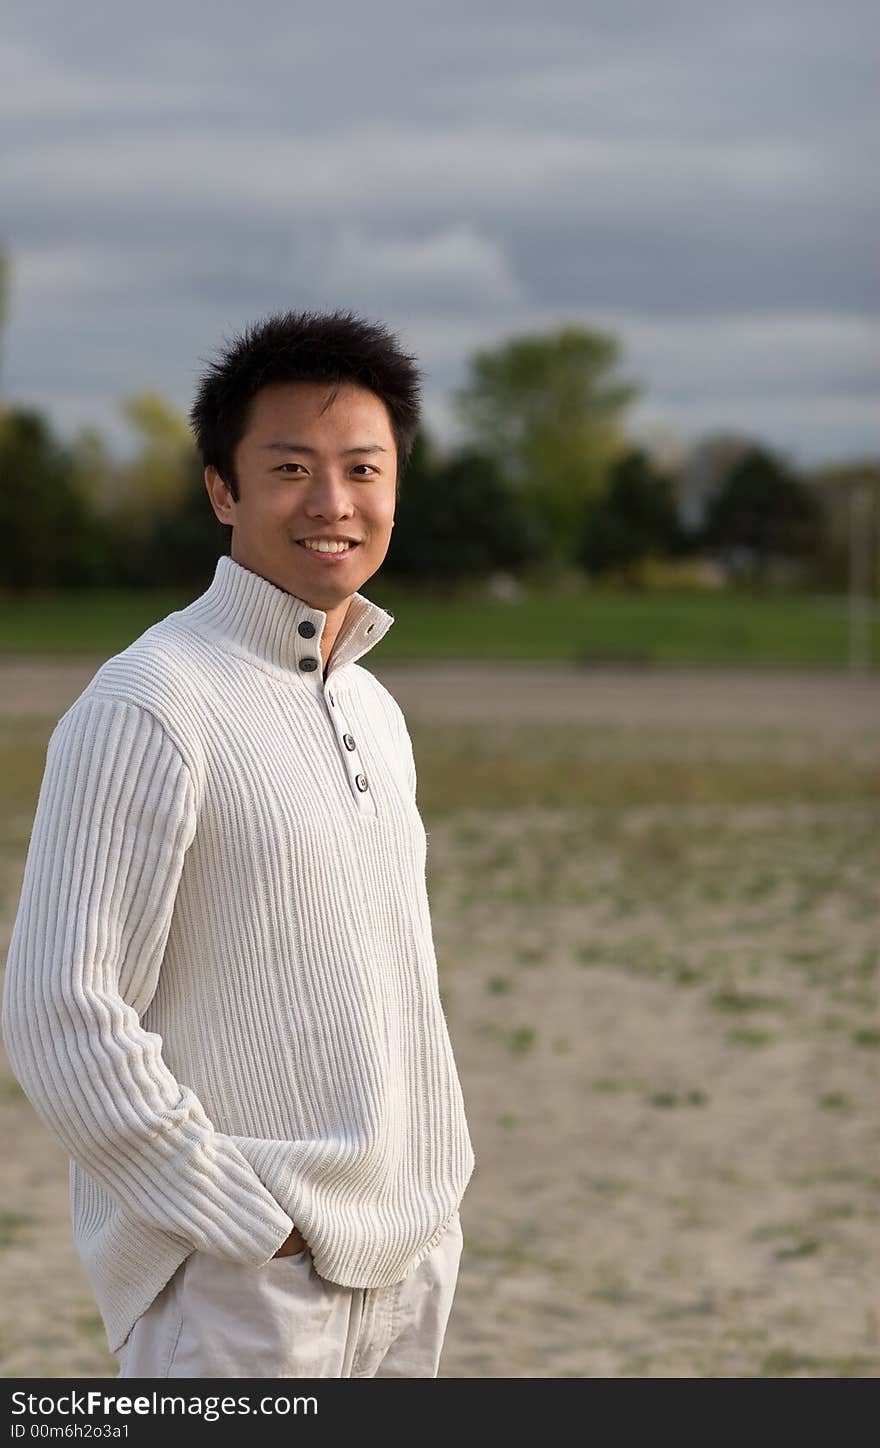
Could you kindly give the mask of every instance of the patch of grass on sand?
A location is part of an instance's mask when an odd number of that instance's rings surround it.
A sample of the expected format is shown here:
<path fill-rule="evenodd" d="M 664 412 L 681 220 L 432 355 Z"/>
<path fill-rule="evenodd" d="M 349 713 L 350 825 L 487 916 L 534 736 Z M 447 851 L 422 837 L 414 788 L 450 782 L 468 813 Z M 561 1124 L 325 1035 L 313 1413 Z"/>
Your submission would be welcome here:
<path fill-rule="evenodd" d="M 828 1110 L 849 1111 L 853 1104 L 852 1099 L 847 1093 L 840 1091 L 832 1091 L 822 1094 L 818 1099 L 818 1103 L 823 1109 Z"/>
<path fill-rule="evenodd" d="M 5 1211 L 0 1213 L 0 1248 L 9 1246 L 18 1243 L 27 1232 L 27 1229 L 35 1225 L 34 1219 L 20 1214 Z"/>
<path fill-rule="evenodd" d="M 772 1043 L 775 1037 L 769 1030 L 753 1027 L 739 1027 L 728 1033 L 728 1038 L 732 1043 L 754 1047 L 761 1046 Z"/>
<path fill-rule="evenodd" d="M 880 1047 L 880 1028 L 871 1026 L 857 1028 L 852 1034 L 852 1039 L 854 1044 L 862 1046 L 873 1047 Z"/>
<path fill-rule="evenodd" d="M 593 1090 L 600 1093 L 613 1094 L 626 1091 L 642 1089 L 642 1083 L 634 1078 L 599 1077 L 593 1080 L 591 1084 Z"/>
<path fill-rule="evenodd" d="M 691 1089 L 686 1091 L 662 1090 L 654 1093 L 648 1097 L 650 1104 L 660 1107 L 701 1106 L 706 1104 L 708 1097 L 701 1089 Z"/>
<path fill-rule="evenodd" d="M 496 995 L 509 993 L 512 989 L 512 984 L 510 980 L 504 977 L 492 977 L 487 982 L 487 988 L 489 992 Z"/>
<path fill-rule="evenodd" d="M 768 1009 L 789 1009 L 789 1002 L 784 997 L 727 989 L 713 992 L 708 1001 L 716 1010 L 740 1013 Z"/>
<path fill-rule="evenodd" d="M 789 1346 L 780 1346 L 770 1350 L 762 1359 L 756 1376 L 769 1377 L 806 1376 L 813 1377 L 869 1377 L 877 1375 L 878 1358 L 855 1354 L 838 1357 L 825 1357 L 800 1351 Z"/>
<path fill-rule="evenodd" d="M 497 1261 L 509 1267 L 521 1267 L 534 1266 L 546 1269 L 548 1263 L 544 1258 L 516 1244 L 506 1246 L 486 1242 L 469 1233 L 467 1240 L 468 1254 L 474 1257 Z"/>
<path fill-rule="evenodd" d="M 536 1038 L 536 1033 L 533 1027 L 517 1027 L 503 1033 L 503 1040 L 513 1055 L 523 1055 L 533 1048 Z"/>
<path fill-rule="evenodd" d="M 547 952 L 541 947 L 529 946 L 521 946 L 516 949 L 515 953 L 515 957 L 518 962 L 530 966 L 543 964 Z"/>
<path fill-rule="evenodd" d="M 592 1282 L 589 1295 L 593 1300 L 612 1305 L 624 1304 L 635 1300 L 626 1268 L 621 1264 L 609 1258 L 595 1263 L 592 1269 Z"/>
<path fill-rule="evenodd" d="M 780 1248 L 774 1252 L 774 1256 L 778 1261 L 795 1260 L 816 1255 L 821 1249 L 821 1242 L 815 1238 L 805 1238 L 790 1246 Z"/>

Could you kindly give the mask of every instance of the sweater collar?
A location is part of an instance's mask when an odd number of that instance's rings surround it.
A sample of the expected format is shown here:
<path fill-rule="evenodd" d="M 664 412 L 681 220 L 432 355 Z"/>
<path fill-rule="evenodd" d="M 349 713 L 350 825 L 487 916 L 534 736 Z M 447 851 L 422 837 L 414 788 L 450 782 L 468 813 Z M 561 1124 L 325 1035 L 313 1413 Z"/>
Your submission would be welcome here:
<path fill-rule="evenodd" d="M 228 555 L 219 556 L 213 580 L 207 590 L 183 611 L 186 621 L 220 641 L 271 668 L 292 674 L 309 686 L 321 687 L 332 674 L 361 657 L 385 635 L 395 618 L 359 592 L 354 593 L 329 658 L 326 673 L 322 674 L 320 646 L 328 615 L 235 561 Z M 309 661 L 316 661 L 317 667 L 310 667 Z"/>

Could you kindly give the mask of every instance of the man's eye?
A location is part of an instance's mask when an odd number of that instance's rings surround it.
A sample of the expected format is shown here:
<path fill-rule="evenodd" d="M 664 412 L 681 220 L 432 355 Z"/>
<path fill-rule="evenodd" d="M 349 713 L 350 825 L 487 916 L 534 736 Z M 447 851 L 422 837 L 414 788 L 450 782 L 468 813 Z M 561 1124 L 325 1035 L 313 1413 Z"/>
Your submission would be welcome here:
<path fill-rule="evenodd" d="M 299 468 L 303 465 L 296 463 L 290 463 L 288 462 L 279 466 L 276 470 L 279 471 L 283 471 L 290 468 Z M 371 474 L 377 471 L 372 465 L 362 464 L 355 466 L 361 468 L 367 468 Z"/>

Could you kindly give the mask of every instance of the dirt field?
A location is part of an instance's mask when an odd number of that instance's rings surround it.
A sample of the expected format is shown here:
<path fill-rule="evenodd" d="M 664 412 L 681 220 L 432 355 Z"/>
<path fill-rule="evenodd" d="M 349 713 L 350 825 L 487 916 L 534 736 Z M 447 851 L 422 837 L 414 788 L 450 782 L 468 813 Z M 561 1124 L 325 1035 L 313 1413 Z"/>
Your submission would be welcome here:
<path fill-rule="evenodd" d="M 635 719 L 651 728 L 706 726 L 751 730 L 757 727 L 836 734 L 849 739 L 877 733 L 880 708 L 880 677 L 789 671 L 599 668 L 580 669 L 551 666 L 434 664 L 422 667 L 371 664 L 371 668 L 395 695 L 410 722 L 455 723 L 513 718 L 517 723 L 570 722 L 584 725 L 628 723 Z M 100 661 L 92 659 L 66 659 L 51 663 L 43 659 L 0 658 L 0 718 L 59 715 L 90 681 Z"/>
<path fill-rule="evenodd" d="M 375 667 L 399 700 L 414 732 L 421 797 L 450 798 L 456 783 L 467 797 L 429 817 L 429 881 L 443 995 L 468 1107 L 478 1166 L 461 1208 L 466 1248 L 440 1375 L 449 1377 L 742 1376 L 877 1376 L 880 1369 L 880 1114 L 880 935 L 878 795 L 880 680 L 805 674 L 449 666 L 408 669 Z M 5 1189 L 0 1225 L 0 1373 L 85 1378 L 115 1371 L 68 1229 L 66 1159 L 35 1120 L 3 1061 L 0 1073 L 0 1125 Z M 30 752 L 93 674 L 97 661 L 0 661 L 0 737 Z M 9 772 L 3 842 L 0 959 L 5 958 L 33 804 Z M 509 789 L 487 806 L 479 776 L 449 745 L 460 725 L 475 726 L 507 759 Z M 526 797 L 522 777 L 545 744 L 571 788 L 559 804 Z M 663 781 L 686 779 L 694 758 L 728 784 L 719 796 L 695 789 L 670 802 Z"/>

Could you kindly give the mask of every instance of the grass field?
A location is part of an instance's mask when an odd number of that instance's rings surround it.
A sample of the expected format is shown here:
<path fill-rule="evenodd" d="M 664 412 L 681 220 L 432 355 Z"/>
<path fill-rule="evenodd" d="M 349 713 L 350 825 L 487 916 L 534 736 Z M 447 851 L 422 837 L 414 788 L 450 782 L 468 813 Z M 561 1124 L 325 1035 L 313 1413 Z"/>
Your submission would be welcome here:
<path fill-rule="evenodd" d="M 880 699 L 880 683 L 816 680 L 792 696 L 773 679 L 718 678 L 719 697 L 671 690 L 652 672 L 575 674 L 569 693 L 553 676 L 535 670 L 529 717 L 518 717 L 484 669 L 465 676 L 398 671 L 386 677 L 410 718 L 428 843 L 429 886 L 443 998 L 468 1107 L 478 1166 L 461 1207 L 466 1249 L 440 1375 L 468 1377 L 880 1377 L 878 1087 L 880 1083 L 880 740 L 865 724 Z M 7 1186 L 0 1219 L 0 1373 L 88 1377 L 114 1371 L 67 1226 L 66 1159 L 35 1120 L 8 1070 L 0 1076 L 0 1140 Z M 8 939 L 46 739 L 63 699 L 42 713 L 0 714 L 0 926 Z"/>
<path fill-rule="evenodd" d="M 363 591 L 395 615 L 395 623 L 381 644 L 383 660 L 480 659 L 679 665 L 740 665 L 774 667 L 843 668 L 847 660 L 848 619 L 846 598 L 775 594 L 661 592 L 648 594 L 604 591 L 581 586 L 562 593 L 532 592 L 513 602 L 497 601 L 474 587 L 448 598 L 404 592 L 376 578 Z M 193 594 L 163 591 L 47 594 L 19 600 L 6 598 L 0 611 L 0 654 L 107 655 L 117 652 L 158 619 L 191 600 Z M 874 669 L 880 668 L 880 610 L 871 622 L 871 657 Z"/>

